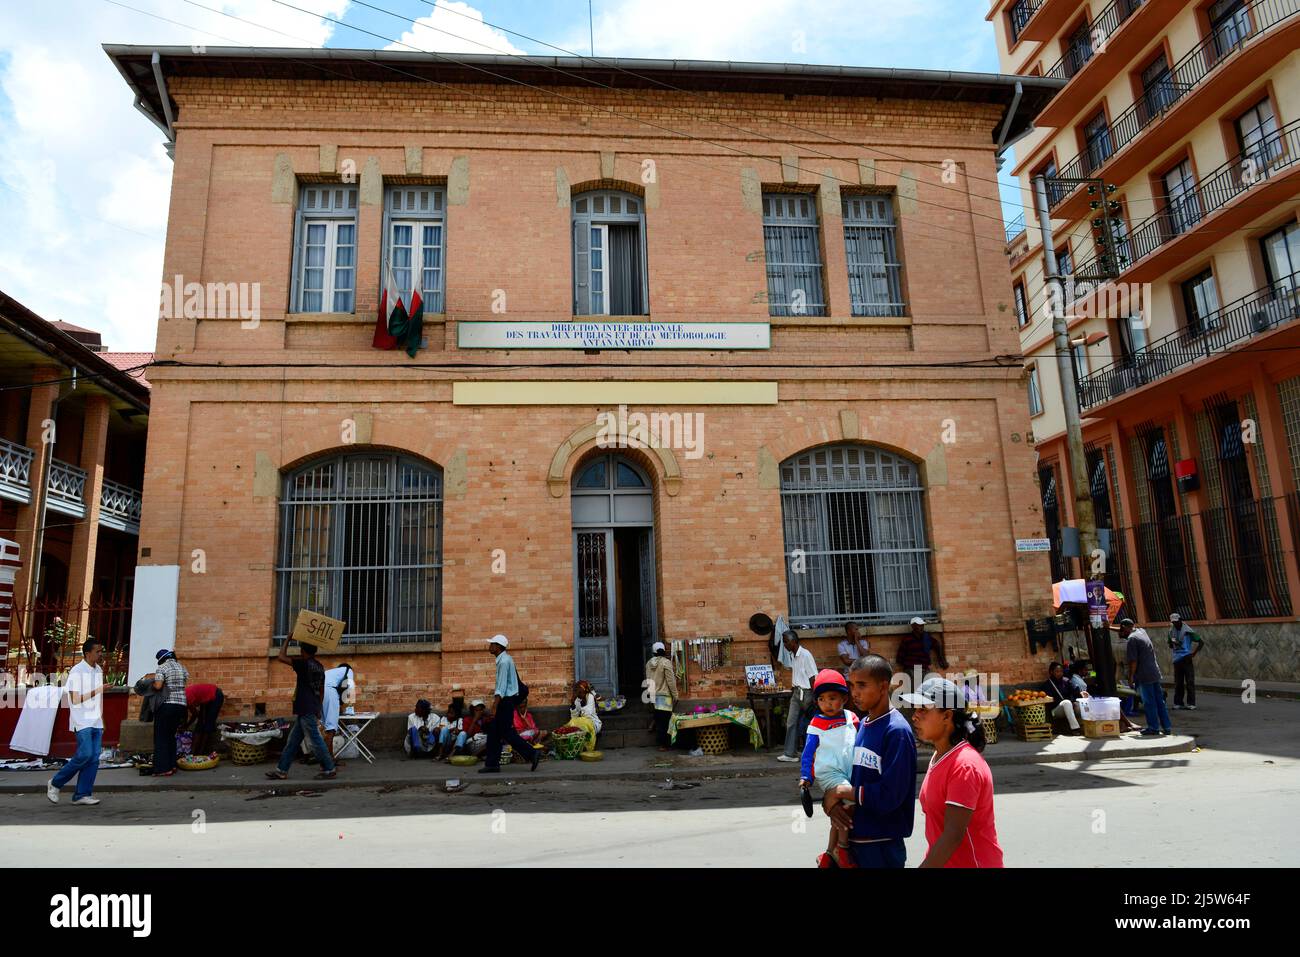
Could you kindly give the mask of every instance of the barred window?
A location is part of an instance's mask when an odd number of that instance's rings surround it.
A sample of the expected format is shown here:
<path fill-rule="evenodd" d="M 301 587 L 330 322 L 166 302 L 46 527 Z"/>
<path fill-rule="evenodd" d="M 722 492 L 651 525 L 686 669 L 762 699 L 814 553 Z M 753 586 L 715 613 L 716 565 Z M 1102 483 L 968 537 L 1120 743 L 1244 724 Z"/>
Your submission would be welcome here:
<path fill-rule="evenodd" d="M 889 195 L 849 195 L 842 198 L 844 229 L 852 316 L 903 316 L 905 309 L 901 281 L 901 265 L 897 255 L 893 201 Z"/>
<path fill-rule="evenodd" d="M 781 467 L 781 493 L 790 621 L 797 626 L 821 627 L 859 621 L 881 624 L 905 623 L 913 616 L 934 616 L 930 577 L 930 554 L 925 527 L 922 486 L 916 465 L 899 456 L 874 447 L 844 444 L 813 449 L 785 461 Z"/>
<path fill-rule="evenodd" d="M 289 473 L 284 480 L 280 511 L 280 538 L 276 571 L 277 591 L 276 637 L 282 639 L 291 632 L 299 611 L 309 609 L 345 621 L 345 644 L 431 642 L 440 641 L 442 550 L 442 472 L 435 466 L 397 454 L 364 453 L 342 455 L 314 462 Z"/>
<path fill-rule="evenodd" d="M 821 316 L 826 314 L 822 281 L 821 243 L 816 208 L 816 196 L 809 193 L 765 193 L 762 198 L 764 241 L 768 290 L 769 312 L 770 316 Z"/>

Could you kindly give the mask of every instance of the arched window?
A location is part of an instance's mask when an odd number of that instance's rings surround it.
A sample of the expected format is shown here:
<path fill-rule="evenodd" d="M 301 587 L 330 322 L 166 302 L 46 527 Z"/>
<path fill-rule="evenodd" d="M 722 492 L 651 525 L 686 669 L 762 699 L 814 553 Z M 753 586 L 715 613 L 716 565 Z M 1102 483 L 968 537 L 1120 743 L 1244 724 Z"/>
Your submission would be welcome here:
<path fill-rule="evenodd" d="M 630 316 L 648 314 L 644 205 L 639 197 L 624 192 L 604 190 L 581 193 L 573 198 L 574 314 L 579 316 L 594 315 Z"/>
<path fill-rule="evenodd" d="M 868 446 L 844 444 L 817 448 L 788 459 L 781 465 L 781 493 L 790 619 L 791 624 L 822 627 L 856 621 L 877 624 L 906 623 L 912 616 L 934 616 L 921 482 L 916 465 L 898 455 Z"/>
<path fill-rule="evenodd" d="M 440 641 L 442 548 L 442 472 L 436 467 L 412 458 L 389 453 L 349 453 L 310 463 L 285 475 L 280 508 L 280 536 L 276 576 L 276 637 L 288 636 L 301 609 L 320 612 L 346 622 L 345 644 L 429 642 Z"/>

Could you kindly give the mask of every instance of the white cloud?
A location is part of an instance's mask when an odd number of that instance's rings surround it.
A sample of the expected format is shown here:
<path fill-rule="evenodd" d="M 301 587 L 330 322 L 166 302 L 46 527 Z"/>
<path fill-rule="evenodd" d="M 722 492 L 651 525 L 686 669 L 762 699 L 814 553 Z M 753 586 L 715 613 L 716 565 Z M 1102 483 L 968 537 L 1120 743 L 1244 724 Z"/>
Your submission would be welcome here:
<path fill-rule="evenodd" d="M 507 34 L 484 24 L 482 14 L 470 5 L 456 0 L 437 0 L 430 14 L 415 21 L 415 25 L 403 32 L 398 41 L 388 45 L 386 49 L 412 52 L 417 51 L 472 53 L 481 54 L 521 54 L 525 52 L 511 43 Z"/>
<path fill-rule="evenodd" d="M 0 287 L 46 319 L 67 321 L 97 329 L 110 349 L 148 350 L 153 348 L 172 167 L 163 150 L 161 133 L 132 107 L 132 96 L 100 44 L 321 46 L 337 27 L 321 17 L 342 18 L 350 0 L 293 0 L 312 16 L 260 0 L 129 0 L 131 5 L 174 23 L 94 0 L 75 0 L 64 4 L 0 4 Z"/>

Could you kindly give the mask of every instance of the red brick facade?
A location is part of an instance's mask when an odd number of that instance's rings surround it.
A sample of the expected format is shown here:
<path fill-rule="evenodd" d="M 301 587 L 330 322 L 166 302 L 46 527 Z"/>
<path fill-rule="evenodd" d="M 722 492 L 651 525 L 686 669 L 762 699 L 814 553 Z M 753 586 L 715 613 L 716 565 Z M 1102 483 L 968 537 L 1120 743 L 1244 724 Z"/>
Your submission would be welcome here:
<path fill-rule="evenodd" d="M 675 456 L 680 475 L 669 475 L 660 456 L 632 452 L 653 478 L 659 629 L 664 638 L 734 635 L 736 663 L 766 660 L 766 650 L 745 628 L 751 613 L 785 609 L 787 601 L 778 463 L 804 449 L 848 440 L 884 447 L 917 462 L 924 482 L 932 587 L 950 663 L 1021 680 L 1040 675 L 1043 663 L 1028 659 L 1023 620 L 1045 611 L 1046 558 L 1015 552 L 1014 540 L 1043 534 L 1020 368 L 953 368 L 953 363 L 1019 352 L 989 136 L 1002 114 L 997 105 L 948 101 L 560 89 L 564 96 L 507 85 L 443 88 L 427 84 L 175 77 L 169 87 L 180 112 L 164 278 L 261 284 L 261 321 L 167 319 L 160 322 L 144 495 L 141 563 L 181 566 L 176 648 L 194 676 L 221 684 L 234 710 L 285 710 L 293 676 L 271 662 L 279 483 L 284 470 L 347 446 L 340 434 L 345 419 L 359 424 L 364 444 L 417 456 L 445 470 L 441 643 L 418 651 L 350 652 L 365 708 L 404 710 L 414 698 L 491 693 L 492 663 L 483 639 L 503 631 L 538 703 L 557 703 L 574 676 L 573 538 L 567 480 L 596 442 L 564 443 L 608 405 L 453 405 L 453 383 L 583 381 L 690 383 L 776 382 L 777 404 L 663 407 L 704 414 L 704 457 Z M 771 319 L 771 350 L 746 352 L 458 350 L 456 324 L 478 320 L 568 320 L 572 315 L 570 195 L 594 183 L 616 183 L 645 199 L 650 320 L 767 322 L 764 238 L 754 185 L 818 192 L 828 317 Z M 385 181 L 446 183 L 446 314 L 425 318 L 428 347 L 415 358 L 370 348 L 380 271 L 382 208 L 367 202 L 376 172 Z M 349 160 L 360 178 L 355 316 L 286 315 L 294 240 L 293 192 L 303 182 L 338 181 Z M 894 195 L 907 315 L 884 319 L 851 317 L 838 189 L 890 190 Z M 690 683 L 692 698 L 732 693 L 744 687 L 739 666 Z M 811 640 L 819 661 L 833 661 L 834 634 Z M 901 627 L 872 637 L 891 658 Z M 507 293 L 507 314 L 492 312 L 494 290 Z M 507 571 L 493 573 L 493 549 L 504 549 Z M 655 183 L 642 183 L 643 160 L 654 160 Z"/>

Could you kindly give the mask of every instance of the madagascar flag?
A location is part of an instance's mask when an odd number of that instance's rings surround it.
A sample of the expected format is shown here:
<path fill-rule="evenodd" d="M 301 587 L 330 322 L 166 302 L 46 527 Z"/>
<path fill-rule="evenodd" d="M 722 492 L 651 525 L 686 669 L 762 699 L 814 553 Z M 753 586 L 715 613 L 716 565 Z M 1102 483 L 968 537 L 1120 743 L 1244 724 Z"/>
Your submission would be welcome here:
<path fill-rule="evenodd" d="M 386 280 L 382 290 L 378 308 L 378 315 L 371 346 L 378 349 L 392 350 L 398 348 L 398 339 L 390 332 L 391 322 L 391 310 L 401 311 L 404 320 L 405 312 L 395 286 L 391 266 L 386 273 Z"/>
<path fill-rule="evenodd" d="M 409 357 L 414 358 L 420 347 L 422 340 L 423 308 L 422 296 L 418 284 L 412 292 L 410 311 L 406 318 L 405 334 L 402 338 L 402 342 Z M 392 328 L 390 324 L 390 332 Z"/>

